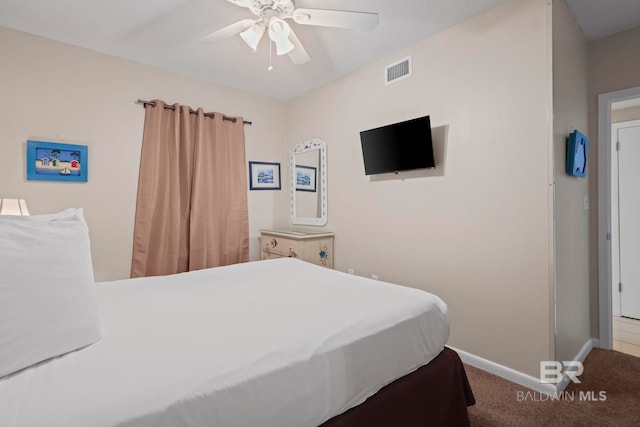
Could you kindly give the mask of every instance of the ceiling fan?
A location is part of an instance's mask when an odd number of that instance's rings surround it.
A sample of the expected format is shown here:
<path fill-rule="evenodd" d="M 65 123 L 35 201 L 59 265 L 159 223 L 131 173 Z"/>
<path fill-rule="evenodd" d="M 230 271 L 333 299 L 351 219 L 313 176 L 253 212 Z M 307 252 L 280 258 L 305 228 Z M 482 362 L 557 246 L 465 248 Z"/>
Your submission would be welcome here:
<path fill-rule="evenodd" d="M 310 57 L 286 20 L 291 19 L 298 24 L 305 25 L 334 27 L 339 28 L 363 30 L 371 30 L 377 26 L 379 19 L 376 13 L 320 9 L 295 8 L 293 0 L 226 0 L 238 6 L 248 8 L 258 19 L 245 19 L 229 25 L 202 38 L 207 41 L 215 41 L 227 38 L 239 34 L 246 44 L 255 51 L 266 30 L 270 40 L 275 44 L 277 55 L 288 54 L 294 64 L 303 64 L 309 61 Z"/>

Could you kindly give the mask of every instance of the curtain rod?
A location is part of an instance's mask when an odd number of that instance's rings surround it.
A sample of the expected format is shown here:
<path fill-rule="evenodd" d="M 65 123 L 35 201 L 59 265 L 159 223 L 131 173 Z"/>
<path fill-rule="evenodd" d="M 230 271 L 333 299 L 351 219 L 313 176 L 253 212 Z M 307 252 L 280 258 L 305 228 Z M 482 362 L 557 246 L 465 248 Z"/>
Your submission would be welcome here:
<path fill-rule="evenodd" d="M 153 101 L 147 101 L 139 99 L 135 102 L 138 104 L 142 104 L 143 106 L 150 105 L 155 107 L 156 103 Z M 231 121 L 235 123 L 237 119 L 233 117 L 223 116 L 223 120 Z M 164 106 L 165 109 L 175 110 L 175 106 L 166 104 Z M 214 117 L 214 113 L 204 113 L 204 116 L 212 118 Z M 244 120 L 243 123 L 246 125 L 252 125 L 253 122 Z M 190 114 L 197 114 L 197 111 L 190 109 Z"/>

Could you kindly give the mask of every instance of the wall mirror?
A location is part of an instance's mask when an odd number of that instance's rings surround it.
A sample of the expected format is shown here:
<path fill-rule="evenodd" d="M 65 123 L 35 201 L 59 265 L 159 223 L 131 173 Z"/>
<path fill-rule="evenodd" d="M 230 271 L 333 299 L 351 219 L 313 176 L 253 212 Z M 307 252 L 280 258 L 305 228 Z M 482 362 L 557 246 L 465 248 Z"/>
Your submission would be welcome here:
<path fill-rule="evenodd" d="M 290 192 L 291 220 L 292 224 L 305 225 L 324 226 L 327 222 L 327 177 L 326 142 L 317 138 L 297 144 L 292 150 L 290 156 Z"/>

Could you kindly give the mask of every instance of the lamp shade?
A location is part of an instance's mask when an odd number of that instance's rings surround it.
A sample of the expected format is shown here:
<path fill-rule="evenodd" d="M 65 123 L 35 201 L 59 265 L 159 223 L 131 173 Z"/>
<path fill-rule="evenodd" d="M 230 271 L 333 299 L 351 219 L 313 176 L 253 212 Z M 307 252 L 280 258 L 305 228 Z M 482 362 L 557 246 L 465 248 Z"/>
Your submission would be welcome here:
<path fill-rule="evenodd" d="M 289 40 L 290 28 L 288 24 L 284 21 L 276 17 L 272 17 L 269 23 L 269 36 L 276 45 L 276 51 L 277 55 L 283 55 L 288 53 L 294 49 L 295 45 Z"/>
<path fill-rule="evenodd" d="M 9 215 L 28 216 L 29 214 L 26 204 L 25 199 L 0 199 L 0 215 Z"/>
<path fill-rule="evenodd" d="M 245 43 L 255 51 L 259 42 L 264 34 L 264 24 L 260 25 L 260 24 L 255 23 L 246 30 L 240 33 L 241 38 L 245 41 Z"/>

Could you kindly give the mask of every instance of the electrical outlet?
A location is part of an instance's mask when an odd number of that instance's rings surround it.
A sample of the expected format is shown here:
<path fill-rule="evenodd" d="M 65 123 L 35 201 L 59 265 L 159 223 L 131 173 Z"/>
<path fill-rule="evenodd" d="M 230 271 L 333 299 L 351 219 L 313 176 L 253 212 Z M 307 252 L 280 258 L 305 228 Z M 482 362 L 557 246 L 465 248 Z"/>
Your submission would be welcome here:
<path fill-rule="evenodd" d="M 372 274 L 371 277 L 373 280 L 377 280 L 379 279 L 377 274 Z"/>
<path fill-rule="evenodd" d="M 348 268 L 347 273 L 353 275 L 355 274 L 355 270 L 352 268 Z"/>

